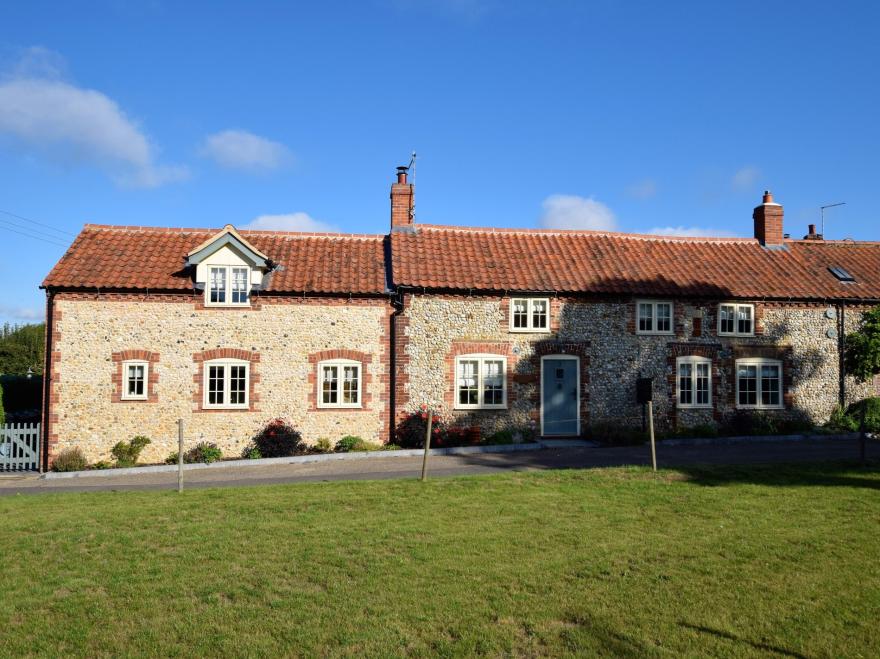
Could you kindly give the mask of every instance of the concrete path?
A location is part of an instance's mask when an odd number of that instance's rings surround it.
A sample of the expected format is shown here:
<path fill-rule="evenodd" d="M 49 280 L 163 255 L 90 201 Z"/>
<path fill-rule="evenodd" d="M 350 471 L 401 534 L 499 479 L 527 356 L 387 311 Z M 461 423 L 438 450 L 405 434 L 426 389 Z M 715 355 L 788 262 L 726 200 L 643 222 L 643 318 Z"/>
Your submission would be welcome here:
<path fill-rule="evenodd" d="M 421 457 L 392 457 L 371 459 L 190 471 L 185 473 L 186 488 L 239 486 L 299 482 L 407 478 L 419 477 L 421 466 Z M 650 450 L 648 446 L 612 448 L 563 448 L 517 453 L 483 454 L 456 456 L 432 456 L 429 462 L 429 477 L 443 477 L 545 469 L 561 469 L 650 464 Z M 749 464 L 813 461 L 855 460 L 859 457 L 858 440 L 811 440 L 691 446 L 658 446 L 658 461 L 661 467 L 682 467 L 699 464 Z M 42 479 L 37 475 L 0 475 L 0 495 L 41 493 L 159 489 L 176 488 L 176 472 L 138 475 L 89 477 L 70 479 Z M 880 442 L 868 441 L 868 457 L 874 460 L 880 459 Z"/>

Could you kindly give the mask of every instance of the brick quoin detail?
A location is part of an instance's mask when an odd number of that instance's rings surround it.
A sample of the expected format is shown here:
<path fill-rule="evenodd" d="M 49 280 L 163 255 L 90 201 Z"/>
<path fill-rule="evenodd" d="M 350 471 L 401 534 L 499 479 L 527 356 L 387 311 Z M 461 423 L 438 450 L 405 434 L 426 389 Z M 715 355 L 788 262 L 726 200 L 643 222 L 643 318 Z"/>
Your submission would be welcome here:
<path fill-rule="evenodd" d="M 720 366 L 718 355 L 721 349 L 720 345 L 712 344 L 668 343 L 667 360 L 667 387 L 669 402 L 667 417 L 670 427 L 677 428 L 678 414 L 678 381 L 677 358 L 682 357 L 703 357 L 711 360 L 712 396 L 712 409 L 713 420 L 721 421 L 721 415 L 718 405 L 720 401 Z"/>
<path fill-rule="evenodd" d="M 782 409 L 789 410 L 793 408 L 793 397 L 791 390 L 793 385 L 794 355 L 792 346 L 765 345 L 755 346 L 738 345 L 732 348 L 731 356 L 723 361 L 732 378 L 729 388 L 728 403 L 732 409 L 737 409 L 736 388 L 736 361 L 740 359 L 759 358 L 778 360 L 782 363 L 782 378 L 783 404 Z M 771 413 L 780 409 L 771 409 L 758 410 Z"/>
<path fill-rule="evenodd" d="M 253 412 L 259 411 L 257 404 L 259 400 L 259 394 L 256 390 L 256 386 L 260 381 L 260 375 L 256 369 L 260 361 L 260 353 L 241 349 L 229 348 L 218 348 L 193 354 L 193 360 L 197 367 L 197 372 L 193 377 L 197 392 L 193 394 L 193 412 L 200 413 L 220 413 Z M 249 385 L 248 408 L 228 409 L 207 409 L 203 407 L 204 395 L 204 363 L 217 359 L 233 359 L 246 361 L 250 362 L 249 375 Z"/>
<path fill-rule="evenodd" d="M 159 353 L 135 349 L 112 353 L 112 360 L 116 366 L 112 378 L 113 390 L 111 394 L 111 403 L 157 403 L 159 399 L 158 392 L 159 373 L 156 366 L 159 362 L 160 357 Z M 147 385 L 147 399 L 123 399 L 122 394 L 124 390 L 124 379 L 123 366 L 125 361 L 140 361 L 148 363 Z"/>
<path fill-rule="evenodd" d="M 455 411 L 455 394 L 457 386 L 457 375 L 455 369 L 456 358 L 462 355 L 473 354 L 496 355 L 507 358 L 505 375 L 507 399 L 507 408 L 491 410 L 458 410 L 465 412 L 473 412 L 477 411 L 506 413 L 512 403 L 516 400 L 513 388 L 514 376 L 517 357 L 511 353 L 511 344 L 504 342 L 454 341 L 444 361 L 446 372 L 448 376 L 444 390 L 444 402 L 450 412 Z"/>
<path fill-rule="evenodd" d="M 54 297 L 50 296 L 47 302 L 47 318 L 53 319 L 47 328 L 46 343 L 52 348 L 49 352 L 50 367 L 44 377 L 48 378 L 47 388 L 48 404 L 48 413 L 44 405 L 43 417 L 45 445 L 42 449 L 43 453 L 43 465 L 45 469 L 50 469 L 57 451 L 58 435 L 55 429 L 58 422 L 58 413 L 53 411 L 61 401 L 60 373 L 58 369 L 61 362 L 61 352 L 56 349 L 61 336 L 59 323 L 62 319 L 62 312 L 54 305 Z"/>
<path fill-rule="evenodd" d="M 311 366 L 308 377 L 309 386 L 308 401 L 308 411 L 315 412 L 354 413 L 371 410 L 372 396 L 370 389 L 372 377 L 368 369 L 373 360 L 371 354 L 347 349 L 336 349 L 309 354 L 308 359 Z M 361 406 L 357 408 L 318 407 L 317 403 L 319 394 L 318 363 L 328 360 L 351 360 L 360 364 L 361 390 Z"/>
<path fill-rule="evenodd" d="M 532 420 L 539 424 L 541 416 L 540 401 L 540 393 L 541 383 L 540 378 L 542 357 L 557 355 L 570 355 L 579 357 L 580 377 L 580 422 L 582 434 L 589 425 L 590 415 L 589 409 L 590 391 L 590 358 L 589 354 L 590 342 L 566 342 L 551 340 L 537 342 L 534 346 L 534 351 L 530 359 L 535 377 L 536 387 L 530 399 L 533 404 L 531 415 Z"/>

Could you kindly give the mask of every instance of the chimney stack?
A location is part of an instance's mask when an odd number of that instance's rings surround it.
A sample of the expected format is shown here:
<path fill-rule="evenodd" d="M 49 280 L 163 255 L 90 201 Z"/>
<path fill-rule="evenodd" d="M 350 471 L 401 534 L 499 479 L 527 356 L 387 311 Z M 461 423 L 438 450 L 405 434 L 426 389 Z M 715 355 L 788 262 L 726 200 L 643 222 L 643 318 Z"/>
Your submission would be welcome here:
<path fill-rule="evenodd" d="M 391 190 L 391 225 L 392 229 L 404 227 L 413 227 L 414 223 L 414 185 L 407 183 L 408 167 L 400 165 L 397 169 L 397 182 L 392 185 Z"/>
<path fill-rule="evenodd" d="M 804 240 L 823 240 L 823 235 L 816 233 L 816 224 L 808 224 L 808 234 L 804 236 Z"/>
<path fill-rule="evenodd" d="M 764 247 L 780 247 L 784 244 L 783 225 L 783 207 L 773 201 L 773 194 L 769 191 L 764 191 L 762 204 L 754 209 L 753 213 L 754 227 L 754 236 Z"/>

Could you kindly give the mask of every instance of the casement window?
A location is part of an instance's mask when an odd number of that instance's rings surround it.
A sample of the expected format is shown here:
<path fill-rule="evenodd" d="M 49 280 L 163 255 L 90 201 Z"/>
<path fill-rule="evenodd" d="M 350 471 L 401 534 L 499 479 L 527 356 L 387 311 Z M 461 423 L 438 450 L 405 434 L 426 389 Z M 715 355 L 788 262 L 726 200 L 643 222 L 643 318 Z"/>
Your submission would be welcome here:
<path fill-rule="evenodd" d="M 510 305 L 510 332 L 549 332 L 549 322 L 550 304 L 548 298 L 512 298 Z"/>
<path fill-rule="evenodd" d="M 455 401 L 454 408 L 459 409 L 506 409 L 506 358 L 495 355 L 466 355 L 456 358 L 455 367 Z"/>
<path fill-rule="evenodd" d="M 744 359 L 736 361 L 736 380 L 737 406 L 741 408 L 781 408 L 783 403 L 782 386 L 782 364 L 779 360 L 757 359 Z"/>
<path fill-rule="evenodd" d="M 688 356 L 677 358 L 678 407 L 689 408 L 708 408 L 712 405 L 711 389 L 712 385 L 711 360 L 703 357 Z"/>
<path fill-rule="evenodd" d="M 209 266 L 209 278 L 206 294 L 206 304 L 216 306 L 245 306 L 249 304 L 250 272 L 249 267 L 233 266 Z"/>
<path fill-rule="evenodd" d="M 148 397 L 148 376 L 149 366 L 148 362 L 142 361 L 125 361 L 122 365 L 123 379 L 121 397 L 122 400 L 146 400 Z"/>
<path fill-rule="evenodd" d="M 332 360 L 318 363 L 319 383 L 319 396 L 318 407 L 325 408 L 361 408 L 362 366 L 360 362 L 349 360 Z"/>
<path fill-rule="evenodd" d="M 754 336 L 754 305 L 750 304 L 728 303 L 723 303 L 719 305 L 718 316 L 718 335 L 743 336 Z"/>
<path fill-rule="evenodd" d="M 638 334 L 673 334 L 673 303 L 669 301 L 659 301 L 641 300 L 636 302 L 636 329 Z"/>
<path fill-rule="evenodd" d="M 241 360 L 213 360 L 204 363 L 204 407 L 210 409 L 247 409 L 249 404 L 249 393 L 250 367 L 249 362 Z"/>

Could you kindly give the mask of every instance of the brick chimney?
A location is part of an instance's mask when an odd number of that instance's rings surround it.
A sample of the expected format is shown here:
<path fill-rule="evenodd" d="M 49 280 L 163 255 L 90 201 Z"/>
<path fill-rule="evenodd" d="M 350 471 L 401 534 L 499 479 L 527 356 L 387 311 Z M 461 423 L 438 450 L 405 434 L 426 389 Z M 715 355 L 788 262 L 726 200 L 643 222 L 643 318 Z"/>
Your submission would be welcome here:
<path fill-rule="evenodd" d="M 804 240 L 823 240 L 823 235 L 816 233 L 816 224 L 808 224 L 808 234 L 804 236 Z"/>
<path fill-rule="evenodd" d="M 784 245 L 783 222 L 783 206 L 774 202 L 771 191 L 764 191 L 762 204 L 754 209 L 753 213 L 754 227 L 754 236 L 764 247 L 778 247 Z"/>
<path fill-rule="evenodd" d="M 400 166 L 397 169 L 397 182 L 392 185 L 390 197 L 391 201 L 391 224 L 392 230 L 401 227 L 413 227 L 414 223 L 414 185 L 407 183 L 408 167 Z"/>

